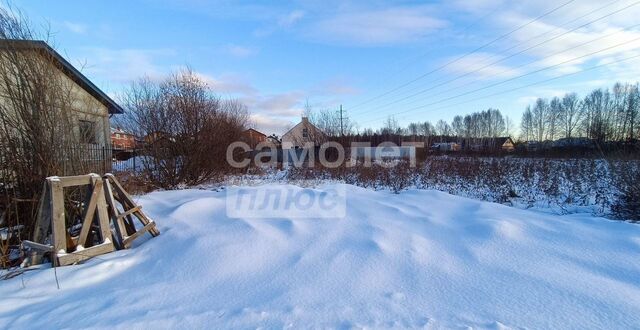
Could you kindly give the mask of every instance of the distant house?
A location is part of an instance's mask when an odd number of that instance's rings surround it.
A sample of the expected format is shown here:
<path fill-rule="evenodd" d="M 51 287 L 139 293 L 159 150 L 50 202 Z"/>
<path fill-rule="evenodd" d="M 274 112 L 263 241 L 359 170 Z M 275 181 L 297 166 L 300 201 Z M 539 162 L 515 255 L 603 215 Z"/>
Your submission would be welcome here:
<path fill-rule="evenodd" d="M 540 149 L 541 149 L 540 145 L 541 144 L 536 141 L 528 141 L 524 143 L 524 147 L 526 151 L 530 152 L 534 152 L 539 150 Z"/>
<path fill-rule="evenodd" d="M 582 137 L 576 138 L 562 138 L 552 142 L 550 147 L 553 149 L 567 150 L 586 149 L 590 150 L 596 148 L 596 144 L 594 140 Z"/>
<path fill-rule="evenodd" d="M 513 140 L 509 137 L 496 137 L 494 138 L 488 138 L 472 139 L 465 148 L 472 151 L 483 152 L 499 152 L 497 151 L 511 152 L 515 150 L 515 145 Z"/>
<path fill-rule="evenodd" d="M 310 143 L 316 146 L 325 141 L 327 137 L 325 133 L 308 121 L 308 117 L 302 117 L 301 122 L 297 124 L 282 136 L 282 149 L 302 148 Z"/>
<path fill-rule="evenodd" d="M 264 142 L 267 140 L 267 136 L 263 133 L 256 130 L 252 128 L 251 128 L 244 131 L 243 131 L 242 135 L 244 142 L 246 142 L 252 150 L 255 150 L 257 145 L 262 142 Z"/>
<path fill-rule="evenodd" d="M 281 140 L 277 135 L 273 134 L 269 136 L 268 136 L 266 140 L 270 145 L 277 147 L 281 147 Z"/>
<path fill-rule="evenodd" d="M 112 149 L 115 151 L 131 150 L 136 148 L 136 138 L 134 134 L 125 131 L 118 127 L 119 128 L 111 128 L 111 139 Z"/>
<path fill-rule="evenodd" d="M 453 142 L 445 142 L 443 143 L 436 143 L 432 144 L 431 149 L 433 151 L 454 152 L 460 151 L 461 149 L 461 145 L 457 143 Z"/>
<path fill-rule="evenodd" d="M 160 131 L 156 131 L 148 134 L 143 137 L 144 144 L 148 146 L 150 146 L 156 144 L 168 143 L 175 142 L 175 138 L 171 136 L 171 134 L 164 132 Z"/>

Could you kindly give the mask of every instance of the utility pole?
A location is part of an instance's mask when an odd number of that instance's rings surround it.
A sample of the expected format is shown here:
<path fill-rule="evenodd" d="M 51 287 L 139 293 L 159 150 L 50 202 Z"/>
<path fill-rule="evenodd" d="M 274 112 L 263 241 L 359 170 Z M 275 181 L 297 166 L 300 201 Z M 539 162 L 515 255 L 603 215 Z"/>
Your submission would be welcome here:
<path fill-rule="evenodd" d="M 340 116 L 340 132 L 341 136 L 344 136 L 344 129 L 343 120 L 348 118 L 343 116 L 343 108 L 341 103 L 339 110 Z"/>

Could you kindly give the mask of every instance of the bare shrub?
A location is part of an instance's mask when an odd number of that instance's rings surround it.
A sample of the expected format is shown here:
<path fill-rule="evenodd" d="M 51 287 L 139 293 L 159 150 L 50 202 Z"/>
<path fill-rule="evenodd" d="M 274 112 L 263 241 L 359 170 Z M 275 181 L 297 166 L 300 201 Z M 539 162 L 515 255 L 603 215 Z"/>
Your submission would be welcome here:
<path fill-rule="evenodd" d="M 616 173 L 616 184 L 619 190 L 619 194 L 611 207 L 613 213 L 617 218 L 627 220 L 640 221 L 640 165 L 627 161 L 620 161 L 613 171 Z"/>
<path fill-rule="evenodd" d="M 220 99 L 202 79 L 188 68 L 169 76 L 161 81 L 155 81 L 145 78 L 133 83 L 121 98 L 121 103 L 127 111 L 120 119 L 120 124 L 134 134 L 144 137 L 145 143 L 142 160 L 142 175 L 149 184 L 163 188 L 173 188 L 179 185 L 194 185 L 202 183 L 233 169 L 226 162 L 226 152 L 228 145 L 241 139 L 242 132 L 248 119 L 248 111 L 244 105 L 234 100 L 228 101 Z"/>

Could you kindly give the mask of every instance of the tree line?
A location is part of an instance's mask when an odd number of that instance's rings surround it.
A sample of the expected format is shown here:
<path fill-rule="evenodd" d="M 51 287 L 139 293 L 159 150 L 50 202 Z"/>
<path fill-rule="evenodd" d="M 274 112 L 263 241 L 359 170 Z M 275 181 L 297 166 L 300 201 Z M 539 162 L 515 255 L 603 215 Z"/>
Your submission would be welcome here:
<path fill-rule="evenodd" d="M 582 99 L 575 93 L 568 93 L 561 97 L 555 97 L 550 100 L 543 98 L 538 98 L 532 106 L 528 106 L 523 114 L 521 122 L 521 139 L 527 141 L 538 141 L 538 142 L 568 138 L 584 137 L 601 142 L 610 141 L 631 141 L 637 139 L 640 129 L 638 121 L 638 115 L 640 111 L 640 95 L 638 89 L 638 84 L 628 84 L 616 83 L 611 90 L 599 88 L 592 91 Z"/>

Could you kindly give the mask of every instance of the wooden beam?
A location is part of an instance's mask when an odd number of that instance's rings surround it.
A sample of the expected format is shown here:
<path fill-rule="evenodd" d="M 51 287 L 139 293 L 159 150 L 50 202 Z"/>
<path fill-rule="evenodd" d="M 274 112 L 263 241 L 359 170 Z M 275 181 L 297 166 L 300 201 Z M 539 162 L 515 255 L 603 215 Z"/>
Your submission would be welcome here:
<path fill-rule="evenodd" d="M 97 205 L 100 195 L 99 193 L 102 191 L 102 181 L 100 180 L 93 185 L 93 189 L 90 196 L 89 202 L 84 211 L 82 225 L 80 234 L 77 243 L 78 246 L 85 246 L 87 237 L 92 225 Z"/>
<path fill-rule="evenodd" d="M 54 253 L 62 253 L 66 252 L 66 225 L 65 220 L 64 197 L 63 187 L 60 181 L 56 178 L 49 178 L 47 179 L 51 193 L 50 203 L 52 212 L 51 222 L 52 220 L 52 230 Z"/>
<path fill-rule="evenodd" d="M 38 251 L 42 253 L 48 252 L 52 252 L 53 250 L 53 246 L 45 244 L 42 244 L 34 242 L 27 240 L 23 240 L 22 243 L 23 247 L 25 247 L 35 251 Z"/>
<path fill-rule="evenodd" d="M 144 213 L 140 212 L 135 212 L 137 213 L 132 214 L 137 217 L 145 226 L 149 223 L 154 222 L 153 220 L 147 217 Z M 156 237 L 157 236 L 160 234 L 159 230 L 154 226 L 150 232 L 152 236 Z"/>
<path fill-rule="evenodd" d="M 123 213 L 120 213 L 118 216 L 118 218 L 123 218 L 134 213 L 134 212 L 138 212 L 143 207 L 139 205 L 130 209 Z"/>
<path fill-rule="evenodd" d="M 83 185 L 90 185 L 92 177 L 96 176 L 96 174 L 87 174 L 89 175 L 68 176 L 62 177 L 58 177 L 61 183 L 62 187 L 78 186 Z"/>
<path fill-rule="evenodd" d="M 108 213 L 107 206 L 104 194 L 104 190 L 102 188 L 102 180 L 99 176 L 96 179 L 96 186 L 100 185 L 100 189 L 98 189 L 98 205 L 97 203 L 98 218 L 100 226 L 101 231 L 101 235 L 103 239 L 103 244 L 108 240 L 110 243 L 113 251 L 113 240 L 112 235 L 109 224 L 110 222 Z"/>
<path fill-rule="evenodd" d="M 101 244 L 82 250 L 70 253 L 57 254 L 57 258 L 58 265 L 63 266 L 73 264 L 97 256 L 111 252 L 115 249 L 109 239 L 109 243 L 105 244 Z"/>
<path fill-rule="evenodd" d="M 134 202 L 132 197 L 127 193 L 119 182 L 112 173 L 108 173 L 104 176 L 108 177 L 113 183 L 115 187 L 119 194 L 122 194 L 122 198 L 126 200 L 132 204 L 131 206 L 135 206 L 135 202 Z"/>
<path fill-rule="evenodd" d="M 46 180 L 43 186 L 41 196 L 38 207 L 36 218 L 36 222 L 33 233 L 32 238 L 33 242 L 40 243 L 44 242 L 47 235 L 51 227 L 51 210 L 49 201 L 50 199 L 50 192 L 49 185 Z M 31 265 L 35 265 L 40 264 L 42 260 L 42 255 L 33 252 L 30 259 Z"/>
<path fill-rule="evenodd" d="M 137 238 L 145 233 L 146 232 L 155 229 L 155 222 L 152 221 L 136 232 L 132 235 L 128 237 L 124 240 L 124 245 L 126 248 L 130 247 L 131 243 Z"/>
<path fill-rule="evenodd" d="M 123 249 L 124 245 L 123 241 L 125 237 L 124 236 L 126 232 L 122 218 L 119 218 L 118 215 L 119 211 L 115 202 L 111 185 L 109 180 L 105 177 L 103 182 L 105 198 L 108 207 L 110 211 L 109 215 L 116 231 L 116 235 L 114 242 L 118 249 Z"/>

